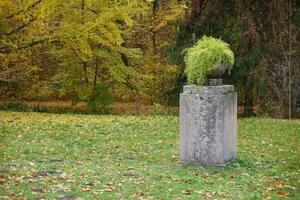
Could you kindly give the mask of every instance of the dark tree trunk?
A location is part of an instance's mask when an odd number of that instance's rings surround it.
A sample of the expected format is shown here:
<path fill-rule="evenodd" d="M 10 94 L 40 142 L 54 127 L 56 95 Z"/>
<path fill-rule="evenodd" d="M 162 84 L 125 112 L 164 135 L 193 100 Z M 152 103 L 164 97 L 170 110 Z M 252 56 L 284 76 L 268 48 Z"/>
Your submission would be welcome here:
<path fill-rule="evenodd" d="M 159 8 L 159 5 L 158 0 L 154 0 L 152 4 L 152 16 L 155 21 L 157 13 L 157 12 Z M 156 46 L 157 48 L 156 39 L 156 34 L 155 30 L 153 30 L 151 38 L 152 39 L 153 51 L 155 55 L 157 53 L 157 49 Z"/>
<path fill-rule="evenodd" d="M 249 80 L 249 77 L 246 77 L 244 85 L 245 94 L 244 95 L 244 116 L 253 116 L 254 114 L 254 108 L 253 110 L 254 102 L 254 97 L 253 88 L 253 84 L 251 80 Z"/>
<path fill-rule="evenodd" d="M 96 61 L 94 75 L 93 92 L 94 91 L 95 93 L 97 81 L 98 72 L 98 69 L 99 61 L 97 57 Z"/>
<path fill-rule="evenodd" d="M 88 84 L 88 80 L 87 69 L 87 64 L 84 60 L 83 65 L 83 67 L 85 79 L 85 84 L 87 85 Z"/>
<path fill-rule="evenodd" d="M 189 15 L 187 17 L 185 21 L 188 26 L 190 26 L 194 25 L 195 22 L 200 15 L 201 17 L 202 12 L 204 9 L 206 5 L 207 1 L 205 0 L 193 0 L 191 1 L 189 6 L 191 10 Z"/>

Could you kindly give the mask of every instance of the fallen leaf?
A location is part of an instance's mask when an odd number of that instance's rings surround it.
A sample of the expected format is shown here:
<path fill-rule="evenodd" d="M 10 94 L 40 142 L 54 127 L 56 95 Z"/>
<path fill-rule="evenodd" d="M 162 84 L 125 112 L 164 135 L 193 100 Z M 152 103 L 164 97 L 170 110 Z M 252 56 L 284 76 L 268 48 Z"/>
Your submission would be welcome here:
<path fill-rule="evenodd" d="M 59 177 L 59 179 L 63 179 L 63 180 L 67 178 L 67 175 L 64 171 Z"/>
<path fill-rule="evenodd" d="M 14 181 L 18 182 L 22 182 L 23 181 L 23 177 L 18 177 L 14 179 L 16 180 Z"/>
<path fill-rule="evenodd" d="M 113 191 L 112 190 L 111 188 L 105 188 L 104 191 L 109 192 Z"/>
<path fill-rule="evenodd" d="M 191 195 L 192 191 L 193 190 L 188 189 L 182 192 L 187 195 Z"/>
<path fill-rule="evenodd" d="M 35 182 L 35 180 L 33 179 L 28 179 L 28 182 L 31 183 Z"/>
<path fill-rule="evenodd" d="M 82 178 L 87 178 L 89 176 L 85 173 L 81 173 L 80 176 Z"/>
<path fill-rule="evenodd" d="M 139 192 L 135 192 L 134 197 L 143 196 L 144 195 L 143 192 L 137 191 Z"/>
<path fill-rule="evenodd" d="M 87 192 L 85 191 L 91 191 L 91 188 L 87 186 L 88 187 L 83 187 L 82 190 L 83 191 Z"/>
<path fill-rule="evenodd" d="M 116 186 L 111 182 L 109 182 L 105 187 L 104 191 L 109 192 L 114 191 L 112 190 L 116 189 Z"/>
<path fill-rule="evenodd" d="M 276 193 L 278 194 L 276 195 L 281 196 L 286 196 L 290 193 L 281 191 Z"/>
<path fill-rule="evenodd" d="M 284 187 L 281 183 L 277 183 L 273 186 L 275 186 L 275 188 L 283 188 Z"/>
<path fill-rule="evenodd" d="M 5 183 L 5 179 L 0 179 L 0 185 L 3 185 Z"/>
<path fill-rule="evenodd" d="M 213 192 L 206 192 L 204 194 L 203 192 L 203 196 L 206 198 L 210 198 L 213 197 Z"/>

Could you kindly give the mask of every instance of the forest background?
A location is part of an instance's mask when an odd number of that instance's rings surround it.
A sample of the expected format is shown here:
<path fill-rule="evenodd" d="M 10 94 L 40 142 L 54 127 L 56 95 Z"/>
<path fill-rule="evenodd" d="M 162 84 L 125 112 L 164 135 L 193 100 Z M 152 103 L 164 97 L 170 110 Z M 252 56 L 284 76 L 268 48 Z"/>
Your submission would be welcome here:
<path fill-rule="evenodd" d="M 193 44 L 204 35 L 220 38 L 229 43 L 235 54 L 235 65 L 232 71 L 224 77 L 225 84 L 234 84 L 238 93 L 238 103 L 244 116 L 264 115 L 288 118 L 300 117 L 300 2 L 295 0 L 98 0 L 0 0 L 0 92 L 1 108 L 13 108 L 31 102 L 38 102 L 36 110 L 41 110 L 40 102 L 67 102 L 73 109 L 82 103 L 88 112 L 109 112 L 110 106 L 113 102 L 135 104 L 135 109 L 145 105 L 161 105 L 168 109 L 178 106 L 179 94 L 186 83 L 185 68 L 182 51 Z"/>

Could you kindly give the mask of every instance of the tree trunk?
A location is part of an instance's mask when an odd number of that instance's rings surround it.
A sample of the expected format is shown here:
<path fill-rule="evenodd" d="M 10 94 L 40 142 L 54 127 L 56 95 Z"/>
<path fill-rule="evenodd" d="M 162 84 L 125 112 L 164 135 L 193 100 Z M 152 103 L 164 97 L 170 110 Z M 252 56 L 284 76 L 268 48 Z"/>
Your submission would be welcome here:
<path fill-rule="evenodd" d="M 292 0 L 290 0 L 289 5 L 289 52 L 288 69 L 288 118 L 291 119 L 292 119 L 292 70 L 291 66 L 292 60 L 292 37 L 291 33 L 292 29 L 291 23 L 292 15 Z"/>
<path fill-rule="evenodd" d="M 85 83 L 87 87 L 88 81 L 87 68 L 87 64 L 84 60 L 83 65 L 83 67 L 85 79 Z"/>
<path fill-rule="evenodd" d="M 154 0 L 152 4 L 152 16 L 155 21 L 157 13 L 157 12 L 159 8 L 159 5 L 158 0 Z M 156 40 L 156 32 L 153 30 L 151 38 L 152 39 L 153 51 L 155 55 L 157 52 L 156 45 L 157 47 Z"/>
<path fill-rule="evenodd" d="M 99 61 L 97 57 L 96 61 L 94 75 L 93 92 L 94 91 L 95 93 L 97 81 L 98 72 L 98 69 Z"/>
<path fill-rule="evenodd" d="M 245 90 L 244 99 L 244 116 L 252 116 L 254 115 L 254 111 L 253 107 L 254 102 L 253 85 L 252 81 L 247 77 L 245 78 L 244 87 L 244 92 Z"/>

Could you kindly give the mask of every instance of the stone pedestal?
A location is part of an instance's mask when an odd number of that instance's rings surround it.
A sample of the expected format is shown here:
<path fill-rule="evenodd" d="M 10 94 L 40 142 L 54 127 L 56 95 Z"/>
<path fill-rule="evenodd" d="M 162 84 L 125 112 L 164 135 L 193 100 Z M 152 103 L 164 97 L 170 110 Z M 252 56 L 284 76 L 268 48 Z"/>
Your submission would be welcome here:
<path fill-rule="evenodd" d="M 182 163 L 193 162 L 211 166 L 223 166 L 225 163 L 233 161 L 236 157 L 237 151 L 237 95 L 234 91 L 234 85 L 206 86 L 200 87 L 192 85 L 190 86 L 185 86 L 183 93 L 180 94 L 180 159 Z"/>

